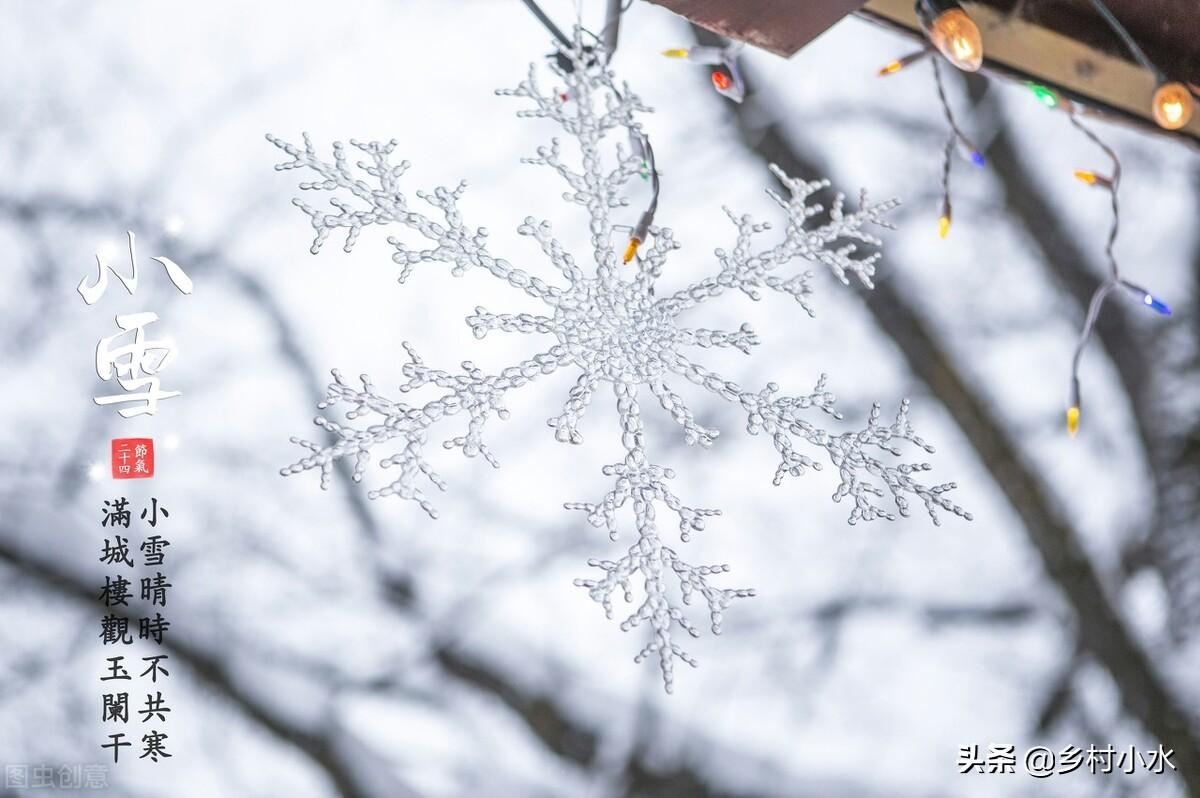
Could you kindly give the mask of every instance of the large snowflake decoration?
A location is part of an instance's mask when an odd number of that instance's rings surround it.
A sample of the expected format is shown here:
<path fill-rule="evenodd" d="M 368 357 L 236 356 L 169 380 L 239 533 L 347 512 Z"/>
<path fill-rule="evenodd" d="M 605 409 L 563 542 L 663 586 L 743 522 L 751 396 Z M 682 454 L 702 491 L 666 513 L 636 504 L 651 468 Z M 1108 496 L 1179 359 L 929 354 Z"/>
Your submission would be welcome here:
<path fill-rule="evenodd" d="M 598 502 L 566 503 L 617 540 L 621 508 L 632 508 L 637 539 L 619 559 L 590 559 L 596 578 L 575 580 L 612 617 L 614 592 L 632 604 L 638 582 L 645 598 L 620 625 L 624 631 L 648 623 L 653 633 L 634 661 L 657 657 L 668 693 L 672 688 L 674 658 L 697 664 L 672 636 L 675 624 L 694 637 L 700 633 L 683 611 L 698 595 L 707 605 L 713 633 L 720 633 L 723 613 L 734 599 L 755 595 L 753 590 L 715 587 L 711 577 L 729 571 L 726 565 L 692 566 L 662 540 L 658 515 L 663 507 L 677 519 L 682 542 L 721 511 L 688 506 L 668 487 L 674 471 L 652 462 L 645 447 L 642 402 L 655 401 L 679 424 L 688 443 L 709 447 L 719 432 L 701 425 L 667 381 L 678 376 L 742 408 L 750 435 L 767 435 L 781 458 L 773 482 L 823 466 L 815 457 L 827 458 L 841 478 L 833 500 L 851 499 L 850 523 L 895 516 L 875 502 L 890 493 L 899 515 L 908 515 L 910 496 L 919 498 L 936 524 L 938 509 L 971 518 L 945 495 L 955 483 L 926 486 L 917 477 L 932 466 L 924 463 L 885 463 L 881 456 L 901 456 L 900 442 L 933 452 L 910 426 L 904 401 L 893 424 L 882 422 L 876 404 L 863 429 L 835 434 L 816 425 L 821 413 L 840 420 L 823 374 L 809 394 L 783 395 L 775 382 L 751 391 L 696 364 L 686 353 L 693 348 L 734 347 L 747 353 L 759 340 L 748 324 L 733 333 L 683 325 L 684 313 L 736 288 L 757 300 L 763 287 L 791 296 L 810 314 L 811 271 L 783 274 L 783 266 L 798 258 L 823 264 L 844 284 L 851 274 L 869 288 L 878 254 L 861 255 L 854 243 L 881 244 L 865 228 L 869 223 L 888 226 L 882 217 L 899 203 L 861 201 L 859 210 L 847 213 L 839 193 L 825 215 L 812 196 L 829 182 L 797 180 L 772 167 L 788 194 L 768 193 L 785 213 L 783 241 L 760 249 L 754 242 L 771 226 L 727 211 L 738 232 L 732 251 L 716 250 L 717 272 L 671 295 L 656 296 L 653 288 L 669 253 L 678 247 L 669 228 L 650 226 L 647 246 L 634 265 L 623 266 L 619 255 L 631 228 L 613 223 L 613 211 L 627 205 L 622 189 L 646 167 L 641 147 L 603 146 L 607 135 L 619 130 L 633 142 L 645 141 L 634 113 L 649 110 L 626 85 L 617 91 L 610 71 L 577 35 L 575 47 L 550 63 L 567 90 L 542 91 L 534 67 L 516 89 L 497 92 L 533 102 L 520 116 L 552 119 L 579 145 L 582 170 L 564 163 L 557 139 L 525 162 L 553 167 L 570 187 L 564 198 L 587 214 L 594 268 L 585 270 L 554 236 L 549 222 L 526 218 L 517 231 L 535 240 L 564 279 L 554 286 L 491 253 L 485 229 L 466 227 L 457 205 L 466 185 L 416 193 L 435 213 L 414 209 L 399 186 L 409 162 L 391 163 L 397 142 L 350 142 L 363 156 L 353 167 L 341 143 L 333 144 L 333 162 L 320 159 L 306 135 L 303 148 L 268 135 L 290 158 L 275 168 L 312 170 L 318 179 L 300 183 L 300 189 L 333 192 L 330 212 L 293 200 L 309 216 L 317 234 L 310 250 L 315 254 L 333 231 L 346 231 L 344 250 L 350 251 L 364 228 L 387 225 L 415 232 L 419 247 L 390 236 L 403 283 L 418 263 L 448 263 L 456 276 L 478 267 L 545 304 L 545 315 L 491 313 L 480 307 L 466 320 L 479 339 L 494 330 L 553 336 L 550 348 L 494 375 L 464 361 L 461 374 L 429 367 L 407 342 L 402 393 L 432 385 L 443 393 L 427 402 L 410 404 L 381 395 L 365 374 L 356 385 L 335 370 L 321 409 L 347 404 L 346 420 L 369 419 L 361 427 L 318 416 L 314 422 L 332 436 L 332 444 L 293 439 L 310 453 L 281 471 L 285 475 L 318 469 L 325 488 L 336 460 L 352 459 L 354 480 L 362 479 L 376 446 L 389 452 L 378 464 L 397 475 L 369 497 L 396 496 L 416 502 L 432 517 L 438 515 L 422 488 L 423 480 L 446 489 L 424 453 L 433 426 L 453 415 L 467 415 L 466 430 L 443 445 L 499 465 L 482 436 L 491 417 L 506 418 L 505 396 L 532 381 L 568 368 L 579 374 L 560 414 L 547 421 L 558 441 L 581 444 L 580 420 L 598 388 L 613 391 L 620 420 L 623 458 L 603 469 L 614 485 Z"/>

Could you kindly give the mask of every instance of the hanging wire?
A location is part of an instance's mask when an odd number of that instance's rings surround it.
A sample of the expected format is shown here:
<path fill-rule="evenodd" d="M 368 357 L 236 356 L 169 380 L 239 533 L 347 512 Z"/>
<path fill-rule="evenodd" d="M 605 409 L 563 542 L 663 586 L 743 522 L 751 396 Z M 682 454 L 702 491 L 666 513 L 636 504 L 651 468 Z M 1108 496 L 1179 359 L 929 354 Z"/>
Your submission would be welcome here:
<path fill-rule="evenodd" d="M 1115 151 L 1097 136 L 1098 135 L 1080 121 L 1073 103 L 1064 103 L 1070 123 L 1106 154 L 1112 164 L 1112 174 L 1107 178 L 1093 183 L 1108 188 L 1111 198 L 1112 221 L 1106 244 L 1105 253 L 1109 263 L 1111 279 L 1116 280 L 1120 279 L 1119 268 L 1114 252 L 1115 241 L 1119 233 L 1120 221 L 1120 212 L 1118 194 L 1122 173 L 1121 163 Z"/>
<path fill-rule="evenodd" d="M 1118 196 L 1122 173 L 1121 164 L 1116 152 L 1079 119 L 1079 111 L 1070 101 L 1043 87 L 1031 84 L 1041 101 L 1049 107 L 1061 107 L 1067 112 L 1070 123 L 1107 156 L 1111 163 L 1111 175 L 1105 176 L 1088 171 L 1076 171 L 1076 177 L 1088 184 L 1106 189 L 1110 196 L 1112 218 L 1105 245 L 1108 274 L 1092 294 L 1071 362 L 1067 429 L 1072 436 L 1077 433 L 1080 417 L 1080 394 L 1079 371 L 1082 356 L 1108 296 L 1120 287 L 1136 296 L 1142 304 L 1162 315 L 1172 315 L 1169 306 L 1138 285 L 1122 277 L 1115 253 L 1115 245 L 1120 229 L 1120 208 Z M 939 58 L 933 57 L 932 64 L 939 99 L 951 133 L 944 148 L 941 181 L 943 197 L 939 233 L 944 238 L 949 230 L 952 214 L 950 184 L 953 156 L 956 145 L 960 144 L 971 150 L 972 160 L 978 165 L 983 166 L 983 157 L 958 125 L 947 96 Z M 1090 0 L 1091 4 L 1124 43 L 1135 59 L 1161 83 L 1164 79 L 1163 73 L 1154 65 L 1108 8 L 1102 0 Z M 878 71 L 880 76 L 891 75 L 920 59 L 931 50 L 927 47 L 891 62 Z M 1012 10 L 987 30 L 1007 26 L 1022 15 L 1024 0 L 1019 0 Z M 1198 97 L 1197 87 L 1189 85 L 1187 90 Z"/>
<path fill-rule="evenodd" d="M 939 59 L 935 56 L 931 61 L 939 100 L 947 123 L 951 132 L 944 149 L 941 185 L 942 191 L 942 199 L 941 214 L 939 218 L 939 236 L 945 238 L 948 234 L 952 218 L 952 207 L 950 181 L 953 157 L 957 144 L 961 144 L 970 153 L 972 162 L 979 166 L 984 166 L 984 158 L 975 145 L 958 124 L 947 95 Z"/>
<path fill-rule="evenodd" d="M 1097 175 L 1091 172 L 1078 171 L 1075 175 L 1088 184 L 1106 189 L 1110 193 L 1112 218 L 1104 252 L 1108 262 L 1108 275 L 1093 292 L 1083 326 L 1072 358 L 1067 416 L 1067 432 L 1074 437 L 1078 429 L 1081 409 L 1081 393 L 1078 372 L 1083 354 L 1107 297 L 1118 287 L 1123 288 L 1138 297 L 1144 305 L 1163 315 L 1171 315 L 1170 308 L 1143 288 L 1123 278 L 1115 254 L 1115 244 L 1120 228 L 1120 209 L 1118 195 L 1122 173 L 1120 160 L 1115 151 L 1078 118 L 1078 113 L 1073 103 L 1064 99 L 1062 103 L 1071 124 L 1104 152 L 1111 162 L 1112 171 L 1109 176 Z"/>
<path fill-rule="evenodd" d="M 1102 0 L 1090 0 L 1091 4 L 1106 23 L 1122 41 L 1136 61 L 1153 74 L 1158 82 L 1162 83 L 1165 79 L 1160 69 L 1152 62 L 1123 25 Z"/>
<path fill-rule="evenodd" d="M 554 23 L 549 17 L 534 0 L 522 0 L 522 2 L 555 39 L 563 46 L 569 49 L 573 46 L 570 40 Z"/>
<path fill-rule="evenodd" d="M 603 42 L 607 58 L 611 59 L 617 47 L 620 23 L 623 14 L 632 6 L 633 0 L 608 0 L 605 25 L 597 38 Z"/>

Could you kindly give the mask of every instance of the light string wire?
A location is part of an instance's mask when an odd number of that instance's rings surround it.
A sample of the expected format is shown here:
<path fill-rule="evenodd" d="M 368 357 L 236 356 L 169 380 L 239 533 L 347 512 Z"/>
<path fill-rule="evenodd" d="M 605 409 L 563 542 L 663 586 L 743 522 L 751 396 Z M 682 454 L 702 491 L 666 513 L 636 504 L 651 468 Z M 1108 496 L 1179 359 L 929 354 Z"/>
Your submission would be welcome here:
<path fill-rule="evenodd" d="M 958 124 L 949 101 L 938 52 L 928 39 L 923 47 L 887 64 L 878 71 L 878 77 L 892 75 L 930 55 L 939 101 L 952 134 L 943 149 L 943 166 L 941 176 L 942 201 L 939 219 L 939 236 L 944 238 L 948 235 L 952 220 L 952 205 L 950 181 L 954 148 L 956 141 L 969 151 L 972 163 L 980 167 L 987 165 L 984 156 Z M 983 29 L 988 33 L 1009 26 L 1023 11 L 1025 0 L 1019 0 L 1010 11 Z"/>
<path fill-rule="evenodd" d="M 1165 80 L 1165 75 L 1149 58 L 1124 26 L 1102 0 L 1090 0 L 1092 6 L 1112 30 L 1122 41 L 1136 61 L 1155 76 L 1156 81 L 1160 83 Z"/>
<path fill-rule="evenodd" d="M 1078 431 L 1081 408 L 1081 394 L 1079 371 L 1083 355 L 1107 298 L 1119 287 L 1137 296 L 1144 305 L 1162 315 L 1172 315 L 1169 306 L 1138 285 L 1122 277 L 1114 247 L 1120 230 L 1120 208 L 1118 195 L 1122 173 L 1121 162 L 1115 151 L 1079 118 L 1081 110 L 1066 98 L 1037 84 L 1030 84 L 1041 101 L 1050 107 L 1060 107 L 1067 113 L 1070 124 L 1102 151 L 1111 162 L 1111 175 L 1103 176 L 1090 171 L 1076 170 L 1075 176 L 1086 184 L 1103 188 L 1109 192 L 1112 218 L 1105 245 L 1108 275 L 1093 291 L 1071 360 L 1068 406 L 1066 415 L 1067 431 L 1073 437 Z M 943 150 L 943 167 L 941 172 L 942 214 L 939 220 L 939 234 L 944 238 L 949 229 L 952 214 L 951 183 L 952 160 L 956 144 L 960 143 L 969 148 L 976 164 L 983 165 L 983 158 L 959 126 L 949 102 L 939 60 L 930 43 L 923 48 L 889 63 L 879 70 L 879 76 L 890 75 L 933 53 L 932 65 L 939 99 L 951 134 Z M 1122 40 L 1137 61 L 1161 82 L 1163 75 L 1101 0 L 1090 0 L 1098 13 Z M 1009 24 L 1020 15 L 1025 0 L 1020 0 L 1003 19 L 987 27 L 989 31 Z M 1195 95 L 1195 87 L 1187 88 Z"/>
<path fill-rule="evenodd" d="M 1065 98 L 1061 102 L 1070 123 L 1094 144 L 1101 149 L 1111 162 L 1112 172 L 1108 177 L 1081 170 L 1076 172 L 1077 177 L 1088 184 L 1106 189 L 1110 194 L 1112 219 L 1105 247 L 1105 253 L 1108 264 L 1108 275 L 1093 292 L 1085 319 L 1071 361 L 1068 407 L 1066 420 L 1068 433 L 1073 437 L 1078 431 L 1081 409 L 1081 396 L 1079 369 L 1084 351 L 1107 298 L 1118 286 L 1140 297 L 1143 304 L 1163 315 L 1171 315 L 1170 308 L 1143 288 L 1123 278 L 1115 252 L 1115 245 L 1120 229 L 1119 191 L 1122 174 L 1121 162 L 1116 152 L 1091 129 L 1080 120 L 1075 105 Z"/>
<path fill-rule="evenodd" d="M 951 132 L 944 148 L 943 165 L 941 182 L 942 194 L 941 214 L 939 218 L 939 236 L 945 238 L 948 234 L 952 219 L 952 209 L 950 179 L 954 151 L 956 143 L 960 143 L 970 152 L 972 162 L 981 167 L 985 164 L 983 156 L 958 124 L 948 98 L 939 60 L 936 56 L 931 61 L 938 96 L 947 123 Z"/>
<path fill-rule="evenodd" d="M 534 0 L 522 0 L 522 2 L 535 17 L 562 46 L 569 48 L 571 47 L 571 43 L 568 37 L 563 32 L 540 7 Z"/>

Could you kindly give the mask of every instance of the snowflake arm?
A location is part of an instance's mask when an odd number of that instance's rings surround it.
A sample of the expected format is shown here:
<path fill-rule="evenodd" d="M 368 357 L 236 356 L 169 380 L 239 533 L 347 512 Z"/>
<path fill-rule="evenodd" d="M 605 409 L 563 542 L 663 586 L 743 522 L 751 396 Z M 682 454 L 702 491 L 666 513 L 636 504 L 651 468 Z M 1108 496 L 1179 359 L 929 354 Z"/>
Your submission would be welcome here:
<path fill-rule="evenodd" d="M 438 186 L 432 193 L 417 191 L 416 196 L 440 211 L 444 221 L 440 223 L 411 209 L 399 185 L 400 178 L 411 165 L 407 160 L 393 166 L 389 161 L 397 141 L 364 143 L 351 139 L 350 144 L 368 156 L 369 160 L 357 162 L 356 167 L 379 184 L 376 189 L 354 173 L 347 159 L 344 145 L 340 141 L 333 144 L 334 162 L 323 161 L 317 156 L 309 135 L 303 133 L 304 149 L 269 134 L 266 139 L 293 158 L 275 165 L 277 170 L 310 169 L 323 179 L 298 184 L 301 190 L 341 191 L 358 200 L 358 205 L 336 193 L 329 200 L 337 214 L 323 211 L 298 198 L 292 202 L 308 216 L 317 234 L 309 250 L 316 255 L 334 230 L 346 229 L 344 251 L 351 252 L 364 227 L 375 225 L 399 225 L 415 231 L 435 246 L 418 249 L 393 236 L 387 239 L 396 251 L 391 258 L 402 267 L 398 280 L 405 283 L 416 264 L 423 262 L 453 263 L 451 271 L 457 277 L 473 266 L 483 267 L 496 277 L 553 307 L 562 291 L 490 254 L 486 245 L 486 228 L 469 229 L 464 224 L 457 204 L 467 186 L 463 180 L 453 189 Z"/>
<path fill-rule="evenodd" d="M 370 499 L 395 495 L 415 502 L 434 519 L 438 513 L 416 482 L 422 475 L 442 491 L 447 485 L 425 459 L 423 452 L 431 426 L 444 418 L 465 412 L 469 417 L 466 433 L 443 441 L 444 449 L 460 448 L 466 457 L 481 456 L 495 468 L 500 463 L 483 440 L 484 427 L 492 415 L 506 420 L 509 413 L 502 403 L 506 392 L 522 387 L 540 375 L 551 374 L 567 361 L 565 348 L 558 346 L 489 376 L 469 361 L 462 362 L 462 375 L 428 367 L 408 342 L 402 343 L 410 359 L 402 369 L 408 380 L 398 388 L 402 394 L 431 384 L 448 392 L 420 406 L 391 400 L 378 393 L 368 375 L 360 375 L 361 387 L 353 386 L 336 368 L 325 398 L 317 407 L 323 411 L 343 403 L 350 406 L 344 415 L 348 422 L 370 417 L 376 422 L 364 426 L 344 424 L 321 414 L 313 422 L 331 435 L 333 443 L 324 445 L 295 437 L 291 440 L 311 453 L 281 470 L 283 476 L 318 470 L 322 489 L 328 489 L 334 464 L 341 459 L 353 459 L 353 481 L 361 481 L 370 462 L 373 448 L 399 439 L 400 450 L 378 461 L 381 469 L 399 468 L 399 476 L 384 487 L 367 492 Z"/>
<path fill-rule="evenodd" d="M 881 241 L 864 228 L 868 223 L 891 228 L 883 216 L 899 205 L 897 200 L 869 203 L 865 191 L 861 193 L 859 210 L 846 214 L 844 195 L 836 193 L 824 223 L 812 227 L 809 222 L 824 211 L 824 206 L 811 200 L 815 193 L 829 186 L 828 180 L 806 181 L 791 177 L 773 164 L 769 167 L 788 190 L 787 198 L 768 188 L 767 193 L 786 213 L 785 239 L 772 247 L 756 250 L 753 245 L 757 235 L 773 228 L 769 222 L 756 222 L 749 214 L 738 216 L 726 207 L 725 212 L 738 230 L 732 253 L 720 248 L 714 252 L 721 266 L 719 272 L 659 301 L 676 313 L 720 295 L 730 288 L 739 289 L 755 301 L 761 298 L 760 288 L 764 287 L 793 297 L 810 316 L 814 312 L 807 300 L 812 293 L 810 282 L 813 273 L 806 271 L 788 277 L 775 274 L 777 268 L 797 258 L 824 264 L 840 282 L 848 284 L 851 273 L 867 288 L 873 287 L 872 279 L 879 253 L 856 257 L 859 242 L 877 247 Z"/>
<path fill-rule="evenodd" d="M 907 495 L 920 497 L 935 526 L 941 522 L 936 511 L 944 510 L 971 521 L 972 515 L 943 495 L 957 486 L 952 482 L 929 487 L 917 482 L 912 475 L 933 468 L 927 463 L 888 465 L 871 454 L 875 450 L 897 457 L 904 455 L 898 443 L 905 440 L 926 453 L 934 453 L 934 448 L 918 436 L 908 420 L 908 400 L 902 401 L 896 422 L 888 427 L 879 423 L 880 407 L 875 404 L 863 431 L 834 434 L 820 428 L 802 416 L 801 412 L 816 409 L 840 421 L 841 416 L 834 407 L 835 396 L 826 389 L 826 375 L 822 374 L 810 395 L 776 396 L 780 386 L 771 382 L 760 392 L 748 391 L 679 355 L 672 366 L 672 370 L 694 383 L 730 402 L 738 402 L 747 414 L 747 430 L 750 434 L 767 433 L 781 459 L 772 482 L 778 486 L 787 475 L 801 476 L 806 469 L 822 470 L 821 462 L 796 450 L 795 443 L 804 442 L 820 450 L 838 471 L 841 481 L 833 497 L 835 502 L 849 496 L 856 502 L 848 520 L 851 524 L 883 518 L 894 520 L 896 516 L 873 503 L 872 497 L 884 497 L 884 490 L 871 477 L 878 479 L 891 495 L 900 515 L 907 517 L 910 511 Z"/>
<path fill-rule="evenodd" d="M 673 659 L 679 659 L 694 667 L 699 663 L 672 639 L 675 625 L 696 638 L 700 633 L 683 612 L 697 594 L 703 597 L 708 607 L 712 633 L 720 635 L 723 612 L 735 598 L 755 596 L 754 589 L 721 589 L 708 584 L 708 576 L 729 572 L 729 565 L 693 566 L 683 561 L 676 552 L 662 543 L 656 521 L 655 502 L 664 503 L 679 519 L 680 540 L 687 543 L 693 531 L 703 531 L 706 517 L 721 515 L 719 510 L 686 507 L 666 486 L 666 480 L 675 476 L 673 470 L 647 463 L 644 445 L 644 434 L 635 385 L 614 383 L 626 455 L 623 463 L 605 466 L 604 474 L 617 477 L 613 488 L 597 503 L 566 503 L 565 508 L 584 511 L 593 526 L 606 528 L 614 541 L 619 537 L 618 511 L 631 504 L 639 537 L 620 560 L 589 559 L 588 564 L 604 572 L 599 579 L 576 579 L 575 584 L 586 589 L 592 599 L 603 606 L 607 618 L 613 618 L 612 595 L 619 587 L 627 604 L 634 601 L 634 580 L 640 580 L 646 598 L 619 626 L 625 632 L 649 622 L 652 638 L 635 657 L 636 663 L 656 654 L 667 693 L 673 690 Z M 665 582 L 670 574 L 678 581 L 680 600 L 676 604 Z"/>

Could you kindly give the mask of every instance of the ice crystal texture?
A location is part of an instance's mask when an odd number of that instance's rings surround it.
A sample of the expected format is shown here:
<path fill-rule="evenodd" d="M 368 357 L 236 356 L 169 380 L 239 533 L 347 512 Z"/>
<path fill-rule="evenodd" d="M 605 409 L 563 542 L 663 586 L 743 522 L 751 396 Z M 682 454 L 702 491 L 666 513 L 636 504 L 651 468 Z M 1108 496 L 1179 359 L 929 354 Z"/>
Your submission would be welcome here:
<path fill-rule="evenodd" d="M 293 439 L 309 452 L 281 473 L 318 470 L 326 487 L 336 460 L 351 459 L 355 481 L 362 478 L 376 449 L 387 451 L 378 463 L 395 477 L 369 497 L 398 496 L 437 516 L 423 483 L 447 487 L 425 456 L 431 429 L 453 415 L 467 416 L 465 429 L 442 444 L 499 465 L 483 436 L 491 417 L 506 418 L 505 396 L 532 381 L 565 369 L 578 373 L 561 412 L 547 421 L 559 442 L 580 444 L 580 420 L 598 390 L 612 390 L 621 422 L 621 459 L 603 469 L 613 487 L 596 502 L 566 503 L 617 540 L 623 511 L 632 510 L 636 540 L 617 560 L 593 559 L 594 578 L 575 580 L 612 618 L 614 593 L 632 604 L 639 586 L 644 599 L 620 624 L 624 631 L 647 623 L 652 633 L 635 660 L 657 658 L 667 692 L 672 690 L 674 658 L 697 664 L 675 640 L 675 626 L 699 636 L 684 607 L 700 596 L 707 606 L 712 631 L 719 634 L 726 607 L 754 590 L 715 587 L 712 578 L 730 570 L 726 565 L 692 566 L 664 542 L 659 512 L 671 515 L 683 543 L 721 511 L 688 506 L 668 488 L 674 471 L 652 462 L 645 446 L 642 403 L 657 403 L 678 423 L 688 444 L 710 447 L 719 431 L 701 425 L 669 383 L 679 377 L 742 407 L 750 434 L 768 436 L 781 459 L 773 482 L 831 463 L 840 480 L 832 499 L 852 501 L 849 522 L 895 516 L 876 501 L 890 495 L 900 516 L 909 514 L 911 497 L 921 500 L 935 524 L 940 510 L 971 518 L 945 495 L 955 484 L 928 486 L 917 480 L 929 464 L 897 462 L 904 441 L 928 453 L 934 451 L 910 426 L 904 401 L 893 423 L 882 422 L 877 404 L 861 430 L 838 433 L 817 426 L 822 416 L 840 419 L 823 374 L 809 394 L 785 395 L 775 383 L 750 391 L 691 360 L 694 348 L 734 347 L 748 354 L 759 339 L 748 324 L 729 332 L 684 325 L 687 312 L 736 289 L 757 300 L 764 287 L 790 296 L 810 315 L 811 271 L 784 271 L 796 259 L 824 264 L 843 284 L 852 276 L 869 288 L 878 254 L 861 254 L 855 242 L 879 246 L 867 224 L 888 226 L 883 217 L 899 203 L 860 201 L 859 210 L 848 212 L 839 193 L 826 213 L 812 198 L 829 183 L 792 178 L 771 166 L 787 193 L 768 192 L 785 216 L 783 240 L 767 247 L 756 243 L 770 225 L 726 211 L 737 230 L 732 251 L 717 249 L 717 272 L 671 295 L 655 296 L 654 285 L 676 243 L 669 228 L 654 226 L 635 265 L 620 262 L 630 229 L 613 221 L 614 211 L 627 205 L 622 189 L 645 168 L 639 148 L 606 147 L 606 137 L 635 141 L 641 130 L 634 114 L 649 110 L 626 85 L 618 91 L 608 68 L 577 38 L 574 48 L 549 64 L 567 88 L 546 90 L 538 84 L 535 67 L 515 89 L 498 92 L 533 104 L 518 116 L 551 119 L 579 144 L 581 164 L 567 164 L 555 139 L 525 162 L 552 167 L 569 186 L 564 198 L 585 216 L 592 236 L 589 269 L 564 250 L 548 222 L 526 217 L 517 230 L 535 241 L 562 277 L 552 284 L 491 253 L 485 229 L 467 227 L 457 206 L 466 184 L 416 193 L 426 207 L 413 207 L 400 186 L 409 162 L 392 163 L 396 142 L 352 142 L 356 164 L 343 144 L 334 143 L 332 162 L 319 157 L 306 134 L 302 147 L 268 136 L 289 158 L 275 168 L 309 170 L 317 177 L 300 189 L 332 193 L 329 211 L 295 200 L 317 231 L 311 249 L 314 255 L 332 233 L 345 234 L 344 249 L 350 251 L 364 228 L 378 226 L 410 231 L 410 242 L 389 237 L 403 283 L 421 263 L 448 263 L 456 276 L 476 267 L 545 303 L 544 315 L 492 313 L 480 307 L 466 320 L 478 339 L 495 330 L 553 337 L 549 348 L 493 375 L 466 361 L 458 374 L 427 366 L 409 343 L 401 393 L 436 385 L 441 395 L 412 405 L 380 394 L 365 374 L 354 384 L 335 370 L 321 409 L 346 404 L 346 424 L 323 415 L 314 421 L 332 436 L 329 444 Z"/>

